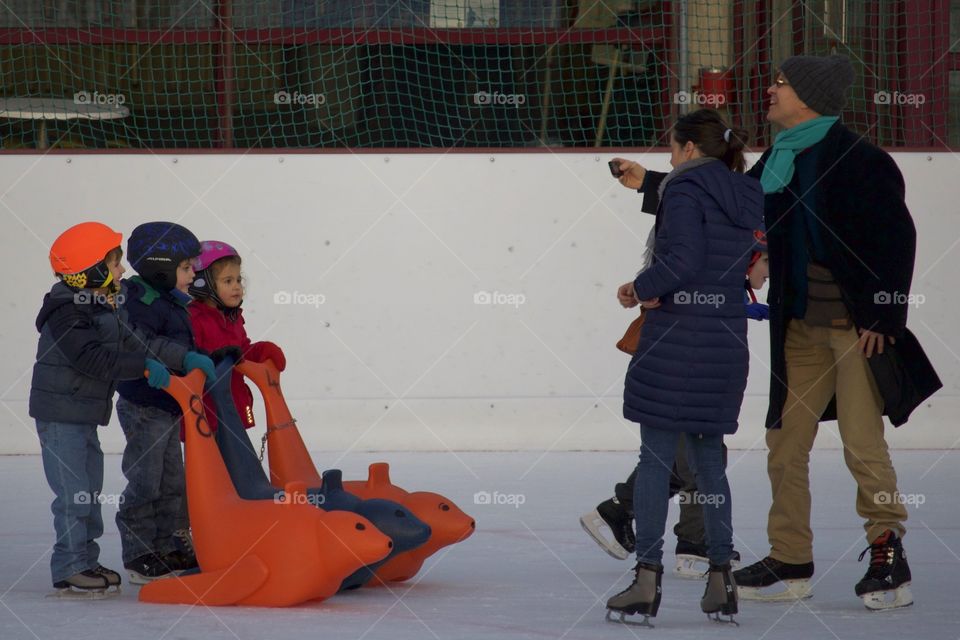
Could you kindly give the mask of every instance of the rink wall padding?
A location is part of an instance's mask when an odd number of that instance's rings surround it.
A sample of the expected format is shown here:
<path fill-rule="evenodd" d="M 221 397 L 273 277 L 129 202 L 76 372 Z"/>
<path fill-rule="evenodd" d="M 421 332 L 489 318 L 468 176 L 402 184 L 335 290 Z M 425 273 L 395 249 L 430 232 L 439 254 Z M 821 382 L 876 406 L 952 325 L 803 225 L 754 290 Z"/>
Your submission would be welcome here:
<path fill-rule="evenodd" d="M 636 449 L 637 426 L 622 419 L 620 394 L 628 358 L 613 347 L 636 313 L 619 308 L 614 291 L 637 272 L 653 217 L 640 212 L 640 196 L 613 181 L 605 164 L 612 154 L 543 152 L 518 154 L 432 153 L 297 154 L 29 155 L 0 156 L 0 199 L 4 220 L 0 248 L 4 277 L 0 324 L 4 352 L 0 372 L 0 453 L 37 453 L 36 433 L 26 405 L 37 341 L 33 324 L 42 296 L 53 282 L 46 252 L 59 231 L 82 220 L 98 219 L 127 234 L 141 221 L 178 220 L 204 239 L 223 239 L 240 249 L 248 291 L 244 305 L 249 337 L 277 342 L 288 354 L 283 389 L 308 447 L 326 451 L 395 450 Z M 960 340 L 955 333 L 960 304 L 955 293 L 960 275 L 960 159 L 950 153 L 894 153 L 906 179 L 908 202 L 918 228 L 918 247 L 909 324 L 939 372 L 945 387 L 888 438 L 894 448 L 946 448 L 956 444 L 955 416 L 960 414 Z M 751 372 L 738 433 L 727 441 L 732 448 L 763 448 L 769 349 L 766 323 L 750 322 Z M 115 420 L 100 432 L 106 452 L 121 452 L 123 439 Z M 623 154 L 661 171 L 669 168 L 667 154 Z M 819 447 L 839 448 L 834 423 L 817 438 Z"/>

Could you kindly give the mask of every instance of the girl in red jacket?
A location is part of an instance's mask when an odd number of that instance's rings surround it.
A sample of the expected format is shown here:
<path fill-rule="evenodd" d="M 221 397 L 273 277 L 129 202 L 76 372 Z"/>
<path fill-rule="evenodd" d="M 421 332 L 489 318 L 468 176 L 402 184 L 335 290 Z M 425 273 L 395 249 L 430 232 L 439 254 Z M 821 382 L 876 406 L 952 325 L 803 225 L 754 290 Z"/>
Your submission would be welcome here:
<path fill-rule="evenodd" d="M 189 290 L 194 299 L 188 308 L 197 348 L 216 356 L 228 350 L 238 350 L 241 358 L 256 362 L 263 362 L 270 359 L 281 372 L 285 367 L 285 357 L 280 348 L 273 343 L 264 341 L 252 343 L 246 334 L 241 307 L 244 292 L 241 273 L 241 259 L 236 250 L 227 243 L 218 241 L 203 241 L 201 245 L 201 253 L 193 265 L 196 276 Z M 254 427 L 253 397 L 241 374 L 234 370 L 231 381 L 231 391 L 238 411 L 246 428 Z M 216 428 L 217 422 L 214 407 L 205 399 L 205 410 L 211 428 Z"/>

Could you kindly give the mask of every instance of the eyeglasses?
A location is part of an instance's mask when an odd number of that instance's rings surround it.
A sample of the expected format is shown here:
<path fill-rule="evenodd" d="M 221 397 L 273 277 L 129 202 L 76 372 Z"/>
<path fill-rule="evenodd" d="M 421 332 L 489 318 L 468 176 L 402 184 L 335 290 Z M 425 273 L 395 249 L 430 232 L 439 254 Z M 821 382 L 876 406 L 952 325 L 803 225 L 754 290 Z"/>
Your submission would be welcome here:
<path fill-rule="evenodd" d="M 778 88 L 785 86 L 790 86 L 790 84 L 786 79 L 781 76 L 777 78 L 776 78 L 774 82 Z"/>

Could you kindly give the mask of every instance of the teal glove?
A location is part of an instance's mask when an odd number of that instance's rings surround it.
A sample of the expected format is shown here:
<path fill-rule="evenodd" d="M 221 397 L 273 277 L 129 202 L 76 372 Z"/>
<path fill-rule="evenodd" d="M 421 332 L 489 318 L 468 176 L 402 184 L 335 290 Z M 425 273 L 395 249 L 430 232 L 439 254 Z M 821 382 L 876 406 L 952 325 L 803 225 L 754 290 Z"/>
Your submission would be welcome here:
<path fill-rule="evenodd" d="M 207 356 L 200 353 L 191 351 L 185 355 L 183 365 L 187 374 L 195 369 L 200 369 L 206 376 L 207 380 L 213 380 L 215 376 L 215 366 L 212 360 Z"/>
<path fill-rule="evenodd" d="M 156 389 L 160 389 L 166 387 L 170 382 L 170 373 L 163 364 L 155 360 L 149 358 L 145 360 L 145 366 L 149 374 L 147 380 L 149 386 Z"/>

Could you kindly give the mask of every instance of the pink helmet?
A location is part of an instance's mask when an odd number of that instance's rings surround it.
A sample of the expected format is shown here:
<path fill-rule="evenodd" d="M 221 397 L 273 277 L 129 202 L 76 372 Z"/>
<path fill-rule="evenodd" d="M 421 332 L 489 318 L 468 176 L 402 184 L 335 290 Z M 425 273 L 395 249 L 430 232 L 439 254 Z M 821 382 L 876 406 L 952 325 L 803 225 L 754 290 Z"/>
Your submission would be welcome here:
<path fill-rule="evenodd" d="M 221 241 L 201 241 L 201 253 L 192 261 L 193 270 L 198 273 L 208 268 L 212 263 L 221 258 L 235 256 L 239 257 L 238 252 L 230 245 Z"/>
<path fill-rule="evenodd" d="M 206 298 L 211 299 L 222 307 L 222 302 L 217 295 L 209 268 L 215 261 L 228 257 L 239 257 L 238 252 L 230 245 L 221 241 L 201 241 L 201 254 L 192 260 L 191 264 L 196 274 L 195 278 L 189 289 L 190 294 L 196 298 Z"/>

